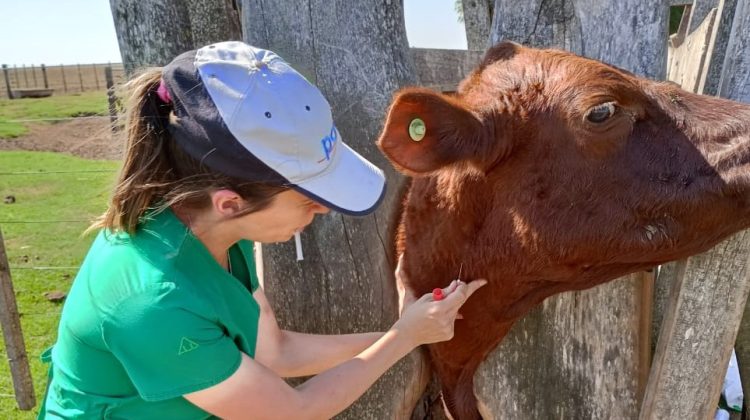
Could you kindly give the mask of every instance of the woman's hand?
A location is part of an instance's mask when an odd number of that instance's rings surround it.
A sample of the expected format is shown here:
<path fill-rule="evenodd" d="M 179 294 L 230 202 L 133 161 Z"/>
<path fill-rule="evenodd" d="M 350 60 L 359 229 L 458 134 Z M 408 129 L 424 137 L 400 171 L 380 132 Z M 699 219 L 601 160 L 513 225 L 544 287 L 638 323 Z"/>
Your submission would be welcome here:
<path fill-rule="evenodd" d="M 394 326 L 395 329 L 404 331 L 407 337 L 411 337 L 415 346 L 448 340 L 453 337 L 454 325 L 459 309 L 474 292 L 487 283 L 483 278 L 467 283 L 455 279 L 448 287 L 443 289 L 445 299 L 438 301 L 434 300 L 432 293 L 426 294 L 404 309 L 401 317 Z"/>

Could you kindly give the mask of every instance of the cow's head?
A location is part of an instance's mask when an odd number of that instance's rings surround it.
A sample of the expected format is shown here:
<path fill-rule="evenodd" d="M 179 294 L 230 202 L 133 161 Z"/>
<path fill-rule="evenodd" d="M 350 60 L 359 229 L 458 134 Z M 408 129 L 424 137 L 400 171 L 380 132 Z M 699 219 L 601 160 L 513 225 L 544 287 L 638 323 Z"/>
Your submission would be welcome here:
<path fill-rule="evenodd" d="M 445 400 L 455 418 L 478 418 L 471 378 L 482 359 L 505 335 L 514 321 L 543 299 L 555 293 L 589 287 L 644 268 L 706 250 L 725 237 L 750 225 L 750 106 L 689 93 L 675 85 L 642 79 L 618 68 L 560 51 L 531 49 L 505 42 L 490 49 L 481 65 L 461 83 L 455 96 L 410 87 L 396 94 L 378 145 L 398 170 L 413 177 L 399 227 L 396 251 L 404 254 L 405 286 L 418 295 L 448 283 L 463 268 L 464 279 L 484 277 L 490 281 L 461 308 L 463 319 L 456 324 L 456 335 L 451 341 L 430 345 L 433 363 L 442 382 Z"/>
<path fill-rule="evenodd" d="M 455 276 L 459 263 L 465 263 L 472 274 L 509 285 L 504 292 L 509 304 L 525 296 L 534 302 L 554 292 L 587 287 L 636 270 L 703 251 L 726 236 L 749 225 L 750 149 L 750 107 L 729 101 L 692 94 L 673 84 L 646 80 L 609 65 L 561 51 L 526 48 L 513 43 L 502 43 L 489 50 L 482 64 L 462 82 L 455 96 L 412 87 L 396 94 L 378 145 L 398 170 L 415 178 L 406 204 L 401 246 L 427 264 L 435 257 L 450 264 L 448 275 Z M 522 305 L 506 315 L 515 315 L 527 308 Z M 424 270 L 414 259 L 409 265 Z"/>

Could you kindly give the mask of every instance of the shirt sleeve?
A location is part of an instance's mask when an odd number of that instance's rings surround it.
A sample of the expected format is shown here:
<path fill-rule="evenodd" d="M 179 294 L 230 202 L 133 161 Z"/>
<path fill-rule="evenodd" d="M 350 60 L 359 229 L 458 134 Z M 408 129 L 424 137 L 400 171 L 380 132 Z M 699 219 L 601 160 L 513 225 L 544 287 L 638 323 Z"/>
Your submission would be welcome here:
<path fill-rule="evenodd" d="M 136 293 L 124 299 L 102 323 L 102 336 L 108 348 L 121 363 L 142 398 L 149 401 L 157 401 L 176 397 L 210 387 L 225 380 L 237 370 L 241 359 L 240 350 L 213 317 L 209 308 L 201 305 L 198 299 L 168 283 L 163 283 L 148 290 Z"/>

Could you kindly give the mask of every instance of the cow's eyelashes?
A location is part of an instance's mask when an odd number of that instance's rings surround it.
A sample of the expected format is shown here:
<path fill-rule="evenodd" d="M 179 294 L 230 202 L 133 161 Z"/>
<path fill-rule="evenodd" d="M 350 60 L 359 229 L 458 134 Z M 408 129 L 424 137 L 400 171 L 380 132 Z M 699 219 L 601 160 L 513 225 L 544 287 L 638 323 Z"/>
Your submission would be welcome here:
<path fill-rule="evenodd" d="M 606 121 L 614 115 L 616 111 L 616 106 L 615 102 L 608 102 L 593 107 L 587 112 L 586 116 L 586 120 L 592 123 L 596 124 L 600 124 Z"/>

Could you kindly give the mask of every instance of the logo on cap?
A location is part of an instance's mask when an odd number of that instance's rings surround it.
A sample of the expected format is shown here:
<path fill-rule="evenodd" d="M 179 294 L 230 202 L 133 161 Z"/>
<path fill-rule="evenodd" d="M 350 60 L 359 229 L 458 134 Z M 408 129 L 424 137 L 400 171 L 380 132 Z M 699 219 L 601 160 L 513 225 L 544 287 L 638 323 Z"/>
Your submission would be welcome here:
<path fill-rule="evenodd" d="M 324 154 L 325 154 L 325 158 L 318 161 L 319 164 L 325 160 L 330 160 L 331 157 L 336 147 L 337 133 L 335 126 L 332 126 L 331 130 L 328 136 L 324 137 L 321 141 L 322 146 Z"/>

